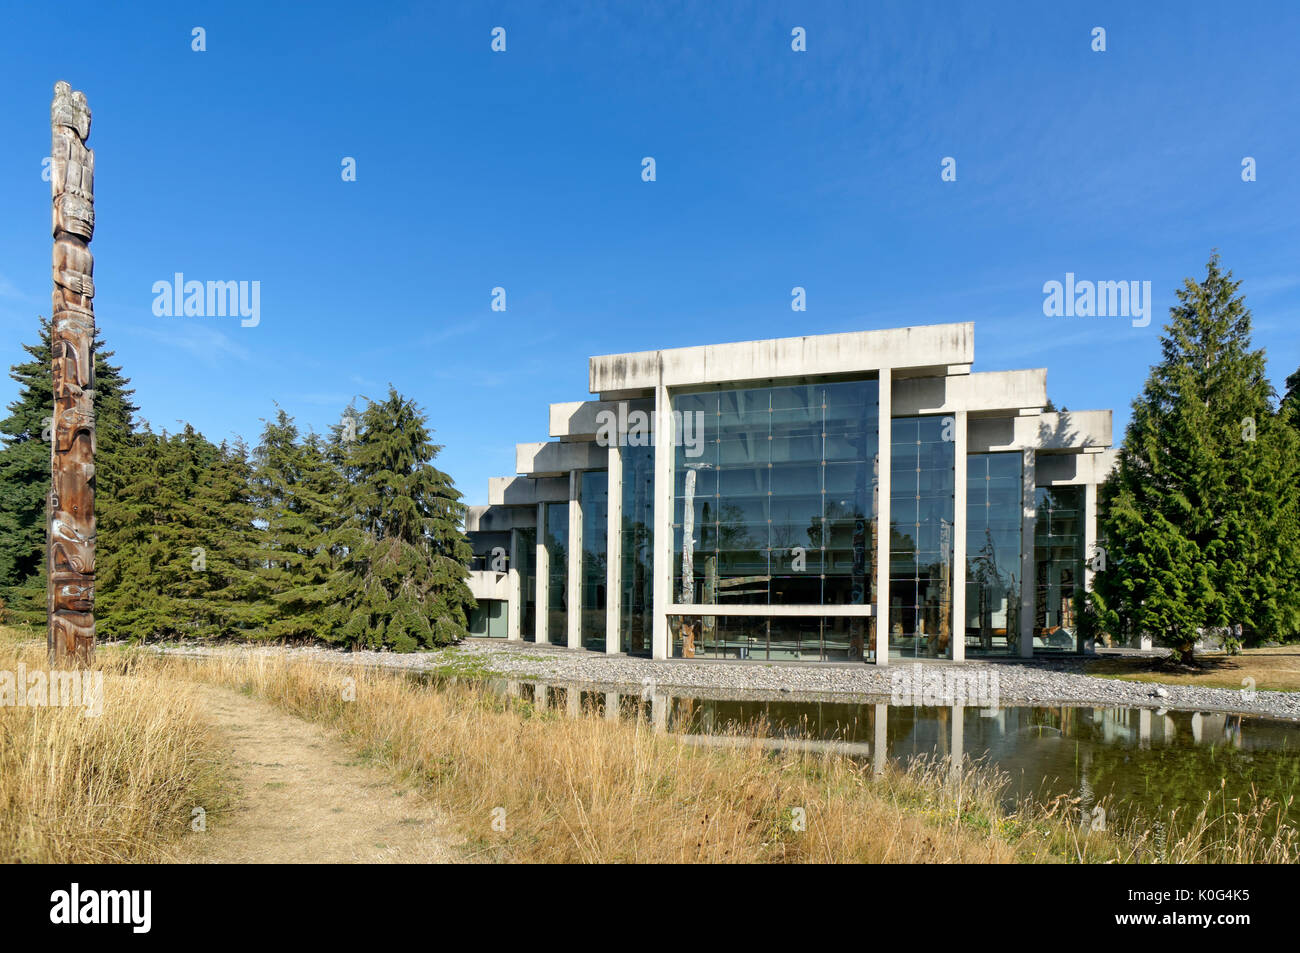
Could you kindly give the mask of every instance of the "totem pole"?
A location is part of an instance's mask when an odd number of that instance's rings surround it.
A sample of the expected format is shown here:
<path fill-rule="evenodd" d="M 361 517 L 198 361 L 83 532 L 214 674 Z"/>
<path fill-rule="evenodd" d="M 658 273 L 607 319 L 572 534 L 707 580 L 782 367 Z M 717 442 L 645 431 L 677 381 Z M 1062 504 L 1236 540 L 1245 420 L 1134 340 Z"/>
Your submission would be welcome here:
<path fill-rule="evenodd" d="M 92 117 L 83 92 L 73 92 L 67 82 L 57 82 L 52 105 L 53 291 L 51 348 L 54 405 L 51 432 L 51 488 L 48 510 L 48 646 L 51 667 L 90 663 L 94 644 L 94 575 L 95 553 L 94 479 L 95 430 L 93 400 L 93 258 L 89 250 L 94 224 L 93 193 L 94 153 L 86 147 Z"/>

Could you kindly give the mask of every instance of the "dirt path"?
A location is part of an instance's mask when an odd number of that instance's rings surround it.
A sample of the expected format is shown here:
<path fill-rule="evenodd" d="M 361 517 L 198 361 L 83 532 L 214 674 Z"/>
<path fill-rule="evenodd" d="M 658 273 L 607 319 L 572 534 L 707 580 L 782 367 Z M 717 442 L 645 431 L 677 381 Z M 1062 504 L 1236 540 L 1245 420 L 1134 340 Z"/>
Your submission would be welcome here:
<path fill-rule="evenodd" d="M 206 707 L 229 745 L 231 768 L 241 788 L 231 812 L 207 818 L 207 832 L 187 834 L 186 861 L 205 863 L 443 863 L 456 861 L 451 838 L 437 809 L 412 790 L 400 788 L 383 769 L 364 764 L 331 731 L 282 712 L 263 702 L 218 686 L 201 685 Z"/>

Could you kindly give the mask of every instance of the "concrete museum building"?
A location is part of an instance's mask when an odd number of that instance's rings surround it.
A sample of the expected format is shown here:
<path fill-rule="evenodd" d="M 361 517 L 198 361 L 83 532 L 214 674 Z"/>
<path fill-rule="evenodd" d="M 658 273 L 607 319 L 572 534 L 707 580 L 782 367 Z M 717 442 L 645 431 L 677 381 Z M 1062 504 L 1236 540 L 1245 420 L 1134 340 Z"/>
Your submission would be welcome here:
<path fill-rule="evenodd" d="M 470 507 L 465 524 L 475 553 L 469 586 L 480 604 L 471 621 L 472 634 L 659 658 L 856 661 L 1079 652 L 1077 595 L 1090 587 L 1095 544 L 1097 486 L 1114 467 L 1110 410 L 1048 412 L 1045 369 L 974 373 L 974 324 L 956 323 L 597 356 L 589 359 L 589 400 L 549 405 L 549 441 L 516 445 L 517 475 L 490 479 L 488 506 Z"/>

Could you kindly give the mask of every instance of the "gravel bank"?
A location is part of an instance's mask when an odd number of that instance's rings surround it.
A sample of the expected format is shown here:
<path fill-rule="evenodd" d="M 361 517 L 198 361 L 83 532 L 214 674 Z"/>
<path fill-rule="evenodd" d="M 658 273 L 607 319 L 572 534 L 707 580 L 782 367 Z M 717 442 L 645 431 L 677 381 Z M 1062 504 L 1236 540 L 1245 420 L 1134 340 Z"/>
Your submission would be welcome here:
<path fill-rule="evenodd" d="M 648 682 L 655 688 L 686 696 L 888 702 L 892 680 L 916 663 L 896 661 L 884 670 L 867 664 L 732 662 L 704 660 L 653 661 L 557 647 L 475 639 L 453 649 L 402 655 L 385 652 L 345 653 L 324 648 L 222 647 L 163 649 L 167 654 L 276 653 L 337 662 L 355 662 L 423 672 L 453 663 L 478 665 L 504 676 L 641 692 Z M 1119 681 L 1080 674 L 1081 659 L 1025 662 L 972 661 L 956 667 L 942 661 L 924 663 L 926 669 L 995 674 L 1000 703 L 1219 711 L 1264 715 L 1300 721 L 1300 693 L 1235 690 Z"/>

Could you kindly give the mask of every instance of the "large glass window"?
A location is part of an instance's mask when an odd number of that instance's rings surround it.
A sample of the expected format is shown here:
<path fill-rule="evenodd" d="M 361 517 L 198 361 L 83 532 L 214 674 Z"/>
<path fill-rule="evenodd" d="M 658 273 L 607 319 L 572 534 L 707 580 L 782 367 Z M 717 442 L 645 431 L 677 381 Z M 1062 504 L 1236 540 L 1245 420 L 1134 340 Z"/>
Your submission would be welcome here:
<path fill-rule="evenodd" d="M 582 644 L 587 648 L 604 650 L 606 637 L 606 596 L 607 574 L 608 475 L 606 471 L 586 471 L 582 473 L 581 496 L 582 518 L 582 619 L 581 628 Z"/>
<path fill-rule="evenodd" d="M 673 396 L 671 406 L 680 423 L 678 445 L 674 449 L 674 600 L 704 604 L 863 604 L 871 602 L 872 556 L 870 528 L 874 513 L 874 470 L 877 448 L 878 390 L 874 379 L 755 388 L 723 389 Z"/>
<path fill-rule="evenodd" d="M 1023 502 L 1022 492 L 1022 454 L 1016 453 L 970 454 L 967 459 L 967 495 L 965 639 L 967 656 L 1017 654 L 1018 650 Z"/>
<path fill-rule="evenodd" d="M 620 634 L 623 651 L 633 654 L 648 654 L 651 650 L 653 599 L 654 447 L 630 446 L 620 447 L 623 476 L 621 542 L 621 615 Z"/>
<path fill-rule="evenodd" d="M 874 563 L 875 471 L 878 447 L 878 382 L 874 380 L 810 382 L 777 386 L 721 388 L 672 396 L 672 408 L 677 424 L 673 492 L 673 599 L 681 604 L 862 605 L 873 602 Z M 762 626 L 765 657 L 861 657 L 868 637 L 865 617 L 836 618 L 825 641 L 821 617 L 801 620 L 786 618 Z M 738 622 L 702 615 L 687 636 L 709 646 L 724 638 L 714 632 L 716 625 L 734 633 Z"/>
<path fill-rule="evenodd" d="M 550 503 L 545 506 L 546 519 L 545 542 L 548 559 L 548 606 L 547 633 L 550 644 L 567 644 L 568 562 L 568 503 Z"/>
<path fill-rule="evenodd" d="M 927 416 L 892 419 L 891 474 L 891 505 L 889 643 L 892 657 L 948 657 L 952 634 L 952 549 L 955 446 L 952 417 Z"/>
<path fill-rule="evenodd" d="M 524 640 L 535 641 L 536 635 L 536 544 L 537 531 L 534 527 L 514 529 L 519 560 L 518 568 L 520 577 L 522 609 L 521 620 L 521 635 Z"/>
<path fill-rule="evenodd" d="M 1076 616 L 1076 594 L 1083 588 L 1084 548 L 1084 488 L 1080 486 L 1038 487 L 1035 493 L 1036 508 L 1035 539 L 1035 604 L 1034 651 L 1080 651 Z"/>
<path fill-rule="evenodd" d="M 861 658 L 861 650 L 853 647 L 846 636 L 851 628 L 843 623 L 853 622 L 862 625 L 867 619 L 808 616 L 674 616 L 669 618 L 672 656 L 691 658 L 722 658 L 768 660 L 825 660 Z"/>

